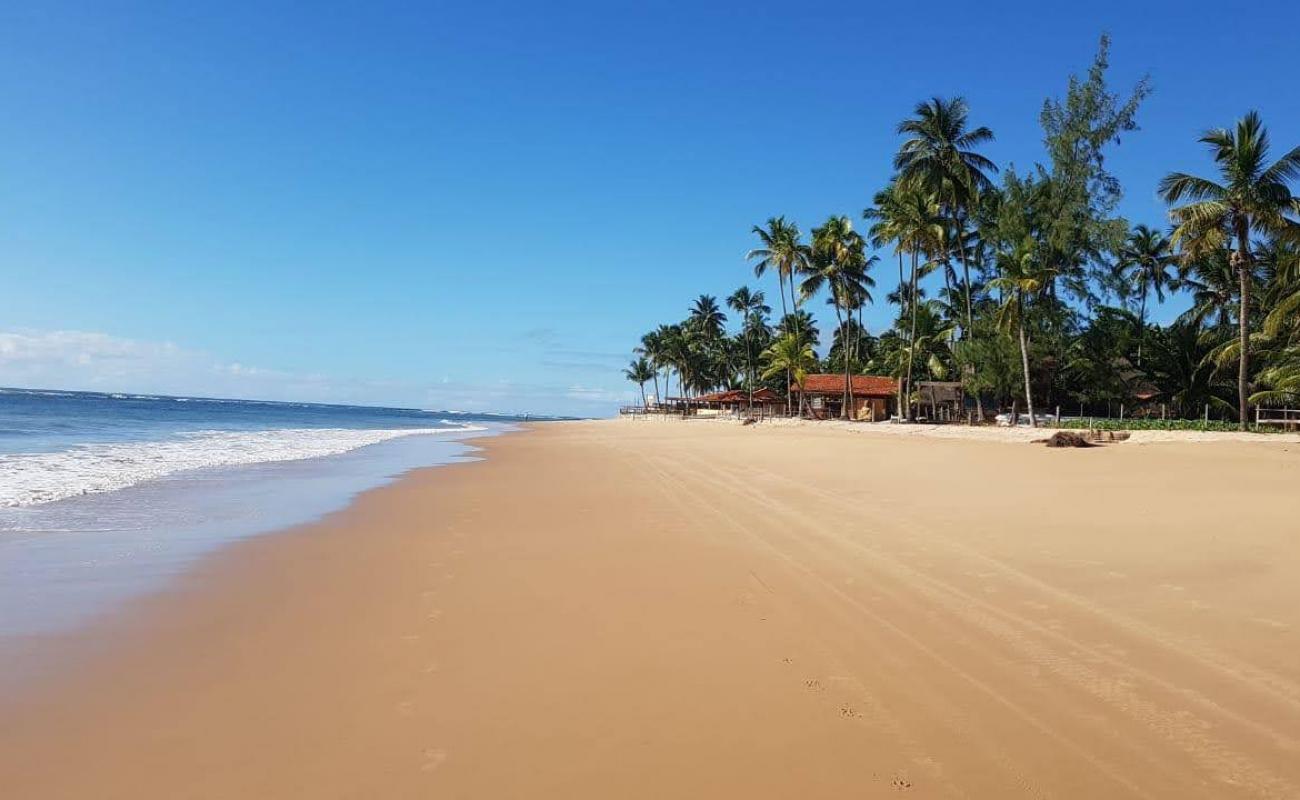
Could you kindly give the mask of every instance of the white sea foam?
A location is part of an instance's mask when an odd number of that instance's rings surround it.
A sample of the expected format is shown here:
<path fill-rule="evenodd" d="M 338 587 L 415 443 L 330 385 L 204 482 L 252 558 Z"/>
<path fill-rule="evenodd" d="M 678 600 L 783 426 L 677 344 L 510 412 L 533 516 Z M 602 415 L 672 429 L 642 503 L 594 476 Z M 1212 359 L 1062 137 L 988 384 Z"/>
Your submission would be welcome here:
<path fill-rule="evenodd" d="M 460 426 L 449 428 L 366 430 L 344 429 L 286 429 L 241 432 L 223 431 L 200 431 L 161 441 L 89 444 L 61 452 L 0 455 L 0 507 L 29 506 L 86 494 L 112 491 L 194 469 L 224 467 L 314 458 L 342 453 L 373 444 L 410 435 L 455 433 L 485 429 L 480 426 Z"/>

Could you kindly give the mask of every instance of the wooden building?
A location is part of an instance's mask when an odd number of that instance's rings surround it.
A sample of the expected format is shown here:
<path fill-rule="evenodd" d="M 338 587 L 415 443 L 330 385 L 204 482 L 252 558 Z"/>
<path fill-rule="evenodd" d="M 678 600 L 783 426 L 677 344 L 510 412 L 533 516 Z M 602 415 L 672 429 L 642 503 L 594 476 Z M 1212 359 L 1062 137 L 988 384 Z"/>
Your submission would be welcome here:
<path fill-rule="evenodd" d="M 764 386 L 754 391 L 751 398 L 749 391 L 742 389 L 733 389 L 710 393 L 691 398 L 687 401 L 694 409 L 712 409 L 725 412 L 740 413 L 752 412 L 764 416 L 780 415 L 785 413 L 785 399 Z"/>
<path fill-rule="evenodd" d="M 916 385 L 917 389 L 913 399 L 917 406 L 917 418 L 932 422 L 947 422 L 960 421 L 964 418 L 965 408 L 965 398 L 961 382 L 937 381 L 918 381 Z"/>
<path fill-rule="evenodd" d="M 898 381 L 894 378 L 870 375 L 852 375 L 849 389 L 851 400 L 850 419 L 864 421 L 880 421 L 888 419 L 897 406 Z M 820 419 L 839 418 L 842 414 L 846 384 L 844 374 L 813 374 L 807 376 L 802 387 L 793 387 L 796 405 L 800 395 L 806 398 L 813 416 Z"/>

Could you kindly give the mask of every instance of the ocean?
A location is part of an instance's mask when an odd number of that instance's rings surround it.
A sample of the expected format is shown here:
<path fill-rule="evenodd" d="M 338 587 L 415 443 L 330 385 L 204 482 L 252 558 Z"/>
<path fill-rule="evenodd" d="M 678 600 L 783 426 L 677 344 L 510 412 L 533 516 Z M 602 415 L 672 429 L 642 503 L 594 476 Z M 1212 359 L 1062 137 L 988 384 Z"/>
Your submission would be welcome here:
<path fill-rule="evenodd" d="M 126 394 L 0 389 L 0 651 L 7 637 L 55 632 L 112 611 L 121 601 L 158 586 L 205 553 L 226 542 L 312 520 L 346 505 L 357 493 L 384 484 L 411 468 L 447 464 L 473 457 L 469 439 L 501 433 L 520 418 L 422 410 Z"/>

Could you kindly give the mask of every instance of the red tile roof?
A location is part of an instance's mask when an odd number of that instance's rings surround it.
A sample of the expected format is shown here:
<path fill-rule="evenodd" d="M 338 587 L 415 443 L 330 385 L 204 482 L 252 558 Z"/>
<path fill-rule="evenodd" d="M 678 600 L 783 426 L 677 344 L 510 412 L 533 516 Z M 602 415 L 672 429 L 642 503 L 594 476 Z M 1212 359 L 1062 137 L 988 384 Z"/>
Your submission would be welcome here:
<path fill-rule="evenodd" d="M 896 396 L 898 391 L 898 384 L 895 378 L 870 375 L 852 375 L 851 389 L 854 397 L 867 397 L 886 398 Z M 845 388 L 845 377 L 841 374 L 811 374 L 806 377 L 803 389 L 805 393 L 814 394 L 842 395 Z"/>

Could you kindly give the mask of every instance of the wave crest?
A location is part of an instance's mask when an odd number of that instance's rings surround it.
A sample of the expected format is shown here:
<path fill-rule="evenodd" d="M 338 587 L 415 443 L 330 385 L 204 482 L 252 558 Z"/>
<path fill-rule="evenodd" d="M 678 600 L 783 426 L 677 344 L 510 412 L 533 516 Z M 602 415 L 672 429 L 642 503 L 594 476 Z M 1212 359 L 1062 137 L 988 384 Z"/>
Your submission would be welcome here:
<path fill-rule="evenodd" d="M 59 452 L 0 455 L 0 507 L 30 506 L 87 494 L 112 491 L 190 470 L 308 459 L 338 454 L 405 436 L 455 433 L 484 430 L 483 426 L 459 426 L 448 428 L 368 430 L 344 429 L 284 429 L 261 431 L 199 431 L 160 441 L 91 444 Z"/>

